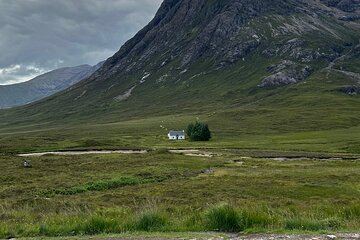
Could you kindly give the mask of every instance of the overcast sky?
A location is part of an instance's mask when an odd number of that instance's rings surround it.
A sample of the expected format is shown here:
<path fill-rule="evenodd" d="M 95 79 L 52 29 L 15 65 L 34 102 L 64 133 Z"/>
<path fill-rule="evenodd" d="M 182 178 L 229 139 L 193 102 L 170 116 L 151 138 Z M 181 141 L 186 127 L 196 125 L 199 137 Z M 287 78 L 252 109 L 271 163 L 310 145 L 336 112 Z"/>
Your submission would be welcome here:
<path fill-rule="evenodd" d="M 162 0 L 0 0 L 0 84 L 9 84 L 28 80 L 40 74 L 60 67 L 87 64 L 93 65 L 113 55 L 125 41 L 129 39 L 152 19 Z"/>

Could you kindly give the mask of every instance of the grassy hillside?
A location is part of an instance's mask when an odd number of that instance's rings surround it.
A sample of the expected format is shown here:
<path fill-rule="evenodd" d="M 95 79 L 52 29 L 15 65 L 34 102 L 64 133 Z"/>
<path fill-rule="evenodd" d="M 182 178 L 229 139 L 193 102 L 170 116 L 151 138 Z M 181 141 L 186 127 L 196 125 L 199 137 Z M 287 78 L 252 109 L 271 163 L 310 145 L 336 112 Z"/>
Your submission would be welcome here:
<path fill-rule="evenodd" d="M 21 152 L 57 149 L 88 148 L 137 148 L 182 147 L 239 148 L 329 152 L 360 153 L 360 128 L 359 124 L 360 98 L 339 92 L 338 89 L 344 86 L 356 84 L 355 80 L 343 74 L 332 72 L 329 79 L 325 70 L 314 75 L 302 83 L 275 89 L 260 89 L 256 87 L 234 86 L 231 90 L 227 87 L 233 82 L 240 81 L 236 78 L 243 72 L 231 69 L 215 75 L 205 75 L 193 82 L 194 85 L 206 80 L 208 85 L 195 87 L 169 98 L 151 98 L 152 94 L 144 94 L 152 89 L 139 87 L 133 94 L 137 96 L 107 107 L 83 106 L 90 114 L 85 114 L 83 109 L 56 119 L 46 111 L 33 115 L 29 114 L 34 108 L 21 109 L 23 116 L 1 124 L 0 133 L 1 151 Z M 208 143 L 170 143 L 166 138 L 167 131 L 159 127 L 161 125 L 169 129 L 185 129 L 188 124 L 198 119 L 209 123 L 215 137 Z M 26 116 L 40 120 L 27 121 Z M 170 87 L 160 91 L 166 92 L 171 91 Z M 225 80 L 218 85 L 221 76 Z M 252 81 L 256 82 L 258 78 L 254 77 Z"/>

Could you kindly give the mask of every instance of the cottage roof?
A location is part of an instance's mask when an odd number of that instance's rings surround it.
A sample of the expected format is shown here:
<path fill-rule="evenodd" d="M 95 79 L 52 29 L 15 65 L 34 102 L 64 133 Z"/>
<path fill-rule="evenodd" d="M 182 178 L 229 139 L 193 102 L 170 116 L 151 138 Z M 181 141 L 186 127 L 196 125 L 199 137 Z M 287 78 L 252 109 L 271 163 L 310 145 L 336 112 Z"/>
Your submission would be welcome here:
<path fill-rule="evenodd" d="M 183 131 L 170 131 L 169 134 L 171 136 L 185 136 L 185 132 Z"/>

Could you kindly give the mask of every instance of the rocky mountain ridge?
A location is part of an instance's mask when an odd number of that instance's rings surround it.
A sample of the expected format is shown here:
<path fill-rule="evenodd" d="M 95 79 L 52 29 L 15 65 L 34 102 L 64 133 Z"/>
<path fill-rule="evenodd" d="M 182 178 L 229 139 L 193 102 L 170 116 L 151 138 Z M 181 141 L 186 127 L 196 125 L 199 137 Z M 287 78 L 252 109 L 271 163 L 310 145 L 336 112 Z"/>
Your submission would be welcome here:
<path fill-rule="evenodd" d="M 101 111 L 103 116 L 110 115 L 125 118 L 153 114 L 165 114 L 174 110 L 180 112 L 191 109 L 196 105 L 196 109 L 216 110 L 219 105 L 235 106 L 261 101 L 267 98 L 281 98 L 280 93 L 285 96 L 287 88 L 303 86 L 308 92 L 312 92 L 322 80 L 328 83 L 326 93 L 341 94 L 354 96 L 353 91 L 341 91 L 341 89 L 358 85 L 360 37 L 360 20 L 355 20 L 360 11 L 358 0 L 329 1 L 319 0 L 165 0 L 152 21 L 122 46 L 116 54 L 108 59 L 100 69 L 87 79 L 62 92 L 46 100 L 33 105 L 26 109 L 29 115 L 61 109 L 53 115 L 60 117 L 64 114 L 69 117 L 77 115 L 85 119 Z M 306 88 L 308 81 L 313 87 Z M 151 110 L 155 105 L 156 111 Z"/>
<path fill-rule="evenodd" d="M 343 46 L 329 46 L 320 53 L 319 49 L 308 48 L 309 43 L 300 37 L 306 34 L 316 32 L 326 35 L 336 40 L 341 40 L 341 34 L 323 18 L 344 18 L 354 16 L 353 14 L 359 12 L 360 5 L 358 0 L 325 0 L 317 1 L 313 0 L 291 1 L 250 1 L 246 0 L 226 1 L 214 1 L 210 3 L 204 0 L 193 1 L 189 0 L 166 0 L 162 5 L 154 19 L 132 39 L 127 42 L 119 51 L 104 64 L 104 68 L 91 79 L 104 79 L 117 74 L 129 73 L 140 70 L 146 67 L 156 71 L 175 59 L 179 62 L 175 68 L 184 71 L 189 66 L 202 58 L 209 58 L 215 62 L 215 68 L 220 68 L 237 62 L 263 45 L 269 44 L 270 40 L 279 39 L 277 43 L 266 47 L 262 52 L 265 57 L 281 56 L 303 63 L 324 59 L 330 62 L 340 56 Z M 257 29 L 251 25 L 258 21 L 267 21 L 268 29 Z M 281 38 L 291 34 L 295 37 L 284 42 Z M 161 58 L 154 63 L 153 58 Z M 270 37 L 266 31 L 271 31 Z"/>

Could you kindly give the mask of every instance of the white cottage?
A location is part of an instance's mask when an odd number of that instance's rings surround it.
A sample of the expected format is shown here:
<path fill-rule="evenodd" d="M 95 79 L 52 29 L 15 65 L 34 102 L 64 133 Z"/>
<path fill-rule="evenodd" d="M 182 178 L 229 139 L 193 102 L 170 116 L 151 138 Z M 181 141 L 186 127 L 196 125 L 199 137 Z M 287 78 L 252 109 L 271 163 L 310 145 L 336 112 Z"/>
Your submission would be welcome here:
<path fill-rule="evenodd" d="M 170 131 L 168 134 L 169 139 L 172 140 L 184 140 L 186 139 L 186 135 L 184 130 L 182 131 Z"/>

